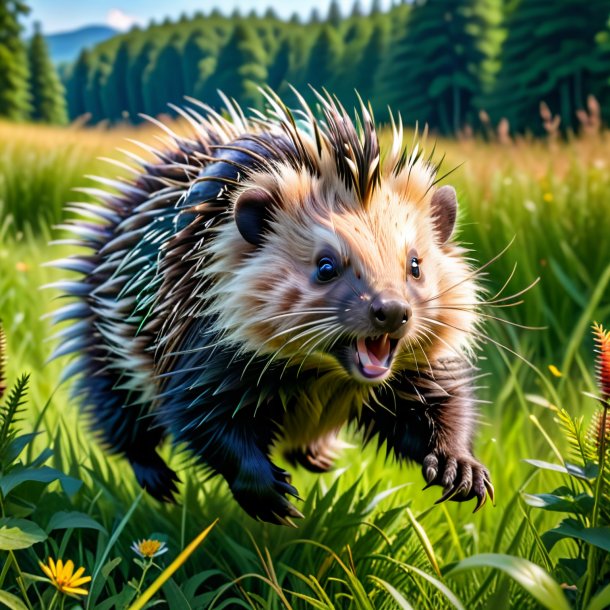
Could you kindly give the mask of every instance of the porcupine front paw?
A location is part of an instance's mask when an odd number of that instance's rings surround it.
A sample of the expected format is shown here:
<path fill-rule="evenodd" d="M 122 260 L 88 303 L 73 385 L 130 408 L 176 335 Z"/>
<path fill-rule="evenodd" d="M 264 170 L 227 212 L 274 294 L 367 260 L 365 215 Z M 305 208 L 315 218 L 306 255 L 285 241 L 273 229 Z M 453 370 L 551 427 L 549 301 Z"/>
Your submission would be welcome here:
<path fill-rule="evenodd" d="M 449 456 L 435 452 L 427 455 L 424 459 L 422 465 L 423 476 L 427 482 L 425 489 L 433 485 L 441 485 L 444 489 L 444 494 L 436 501 L 436 505 L 447 500 L 462 502 L 475 498 L 478 500 L 473 512 L 477 512 L 485 503 L 488 495 L 492 502 L 494 501 L 494 489 L 487 469 L 470 455 L 456 456 Z"/>
<path fill-rule="evenodd" d="M 295 526 L 289 518 L 304 518 L 303 514 L 284 497 L 288 495 L 299 498 L 298 491 L 290 482 L 290 473 L 269 463 L 269 468 L 265 470 L 260 469 L 255 471 L 241 470 L 230 486 L 233 495 L 242 508 L 253 518 L 276 524 Z"/>

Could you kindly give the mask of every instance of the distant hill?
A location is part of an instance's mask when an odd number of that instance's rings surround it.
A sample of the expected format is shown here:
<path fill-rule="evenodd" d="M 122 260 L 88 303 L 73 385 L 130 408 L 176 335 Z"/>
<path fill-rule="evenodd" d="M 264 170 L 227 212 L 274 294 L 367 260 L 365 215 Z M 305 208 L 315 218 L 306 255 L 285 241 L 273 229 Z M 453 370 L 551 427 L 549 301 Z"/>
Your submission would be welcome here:
<path fill-rule="evenodd" d="M 48 45 L 50 54 L 54 63 L 70 62 L 75 60 L 83 48 L 91 47 L 110 38 L 119 33 L 117 30 L 105 25 L 93 25 L 83 27 L 75 30 L 48 35 L 45 37 Z"/>

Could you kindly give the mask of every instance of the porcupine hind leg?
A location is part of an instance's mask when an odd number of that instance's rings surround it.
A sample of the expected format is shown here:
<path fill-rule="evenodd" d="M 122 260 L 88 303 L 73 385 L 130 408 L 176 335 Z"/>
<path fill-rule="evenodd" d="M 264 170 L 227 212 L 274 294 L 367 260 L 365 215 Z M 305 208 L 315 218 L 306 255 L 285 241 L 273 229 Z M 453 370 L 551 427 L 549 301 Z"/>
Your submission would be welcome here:
<path fill-rule="evenodd" d="M 235 410 L 235 403 L 230 392 L 217 394 L 212 401 L 197 395 L 194 390 L 178 392 L 173 388 L 166 392 L 167 398 L 160 413 L 161 420 L 171 432 L 179 444 L 184 443 L 197 460 L 225 478 L 235 499 L 251 517 L 276 524 L 290 524 L 286 519 L 292 517 L 299 518 L 303 516 L 288 500 L 286 496 L 298 497 L 298 492 L 291 482 L 290 474 L 273 463 L 269 456 L 274 437 L 273 423 L 265 417 L 257 417 L 247 408 Z M 170 378 L 170 384 L 176 380 L 174 376 Z M 183 408 L 184 403 L 189 404 L 189 408 Z"/>
<path fill-rule="evenodd" d="M 422 471 L 428 486 L 437 484 L 445 489 L 437 503 L 450 499 L 461 502 L 476 498 L 475 512 L 484 504 L 488 495 L 493 502 L 494 492 L 488 470 L 474 457 L 472 443 L 475 420 L 472 386 L 476 370 L 463 360 L 451 359 L 435 363 L 434 370 L 427 375 L 410 378 L 406 375 L 393 384 L 394 393 L 377 394 L 383 406 L 364 407 L 358 419 L 359 427 L 365 431 L 365 442 L 376 436 L 380 445 L 387 441 L 387 450 L 392 450 L 398 459 L 411 459 L 422 465 Z"/>
<path fill-rule="evenodd" d="M 334 462 L 340 450 L 345 445 L 338 440 L 335 431 L 317 439 L 305 447 L 293 448 L 287 450 L 284 454 L 285 459 L 290 463 L 296 466 L 297 464 L 312 472 L 319 473 L 327 472 L 333 468 Z"/>
<path fill-rule="evenodd" d="M 98 370 L 84 376 L 77 385 L 77 392 L 82 396 L 86 412 L 90 416 L 92 429 L 112 453 L 122 454 L 129 460 L 139 485 L 159 501 L 174 501 L 173 494 L 177 492 L 176 484 L 179 480 L 175 472 L 169 468 L 158 454 L 156 448 L 163 438 L 162 428 L 153 425 L 151 419 L 143 415 L 141 407 L 131 404 L 130 393 L 117 387 L 117 379 L 114 375 Z"/>

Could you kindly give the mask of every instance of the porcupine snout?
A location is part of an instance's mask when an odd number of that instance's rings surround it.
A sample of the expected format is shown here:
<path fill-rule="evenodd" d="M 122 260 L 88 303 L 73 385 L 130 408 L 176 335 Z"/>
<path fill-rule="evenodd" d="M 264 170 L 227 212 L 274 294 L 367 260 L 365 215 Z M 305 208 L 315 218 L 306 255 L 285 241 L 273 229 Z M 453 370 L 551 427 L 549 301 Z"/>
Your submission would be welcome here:
<path fill-rule="evenodd" d="M 369 310 L 370 321 L 375 328 L 381 332 L 391 334 L 403 329 L 411 316 L 411 307 L 405 300 L 390 292 L 381 292 L 375 296 L 371 304 Z"/>

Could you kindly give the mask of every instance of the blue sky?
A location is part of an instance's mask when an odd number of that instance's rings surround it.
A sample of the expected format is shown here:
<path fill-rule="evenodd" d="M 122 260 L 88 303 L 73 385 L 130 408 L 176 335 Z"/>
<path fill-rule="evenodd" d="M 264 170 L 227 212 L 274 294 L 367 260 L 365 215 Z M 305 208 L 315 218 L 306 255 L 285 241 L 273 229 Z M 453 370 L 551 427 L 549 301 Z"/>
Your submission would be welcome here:
<path fill-rule="evenodd" d="M 121 2 L 117 0 L 98 0 L 91 2 L 84 0 L 29 0 L 28 4 L 32 9 L 28 22 L 40 21 L 45 34 L 73 29 L 83 25 L 98 24 L 107 24 L 125 30 L 135 23 L 145 25 L 152 19 L 159 21 L 168 16 L 175 19 L 183 12 L 191 14 L 198 10 L 208 12 L 217 7 L 227 14 L 237 7 L 245 13 L 254 8 L 261 14 L 270 4 L 280 16 L 288 17 L 295 11 L 304 16 L 308 16 L 314 6 L 318 8 L 322 14 L 326 13 L 331 0 L 284 0 L 280 1 L 252 0 L 134 0 L 127 2 Z M 345 14 L 350 11 L 354 0 L 339 0 Z M 370 6 L 371 0 L 360 0 L 361 5 L 365 10 Z M 387 8 L 392 0 L 382 0 L 382 5 Z"/>

